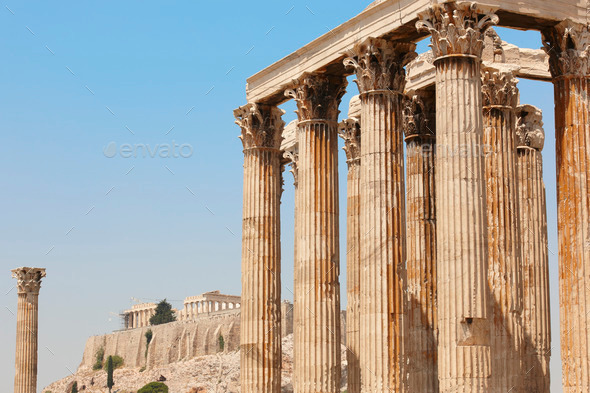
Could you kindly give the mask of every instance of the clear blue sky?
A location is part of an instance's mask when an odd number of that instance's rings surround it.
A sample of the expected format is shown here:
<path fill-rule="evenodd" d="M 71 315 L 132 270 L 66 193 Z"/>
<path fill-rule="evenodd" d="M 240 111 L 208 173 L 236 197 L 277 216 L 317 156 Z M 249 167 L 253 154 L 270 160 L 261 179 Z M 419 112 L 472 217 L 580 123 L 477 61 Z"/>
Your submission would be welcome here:
<path fill-rule="evenodd" d="M 231 110 L 245 103 L 246 78 L 360 12 L 369 3 L 331 0 L 318 3 L 262 1 L 252 2 L 133 1 L 79 2 L 7 1 L 0 8 L 0 128 L 3 142 L 0 146 L 0 203 L 2 215 L 0 227 L 0 306 L 0 391 L 12 391 L 15 338 L 16 293 L 9 269 L 26 264 L 48 268 L 40 298 L 39 389 L 77 369 L 87 337 L 120 328 L 120 321 L 113 315 L 130 306 L 132 296 L 146 301 L 167 298 L 177 307 L 185 297 L 216 289 L 236 295 L 240 292 L 242 181 L 242 148 Z M 547 186 L 551 258 L 554 353 L 553 392 L 559 392 L 556 218 L 552 86 L 546 83 L 521 81 L 522 102 L 543 108 L 548 138 L 544 155 Z M 283 296 L 292 299 L 293 211 L 292 178 L 287 174 L 283 205 Z M 499 30 L 504 39 L 524 47 L 540 48 L 540 34 Z M 158 150 L 153 158 L 139 151 L 136 157 L 129 157 L 124 144 Z M 345 163 L 341 152 L 341 212 L 345 211 Z M 185 145 L 182 156 L 161 149 L 174 144 Z M 293 105 L 287 103 L 285 121 L 293 120 Z M 344 98 L 342 107 L 345 113 L 351 93 Z M 356 85 L 350 84 L 349 91 L 356 94 Z M 342 213 L 342 236 L 346 224 Z"/>

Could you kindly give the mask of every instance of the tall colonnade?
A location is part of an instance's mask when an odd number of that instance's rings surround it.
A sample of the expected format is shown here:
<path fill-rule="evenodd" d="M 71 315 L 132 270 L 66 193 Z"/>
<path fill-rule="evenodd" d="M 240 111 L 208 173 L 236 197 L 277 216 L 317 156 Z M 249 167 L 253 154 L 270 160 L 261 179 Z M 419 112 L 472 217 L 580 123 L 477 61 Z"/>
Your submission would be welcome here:
<path fill-rule="evenodd" d="M 517 76 L 527 75 L 525 70 L 484 64 L 482 57 L 486 33 L 506 15 L 508 26 L 530 28 L 538 21 L 524 11 L 465 3 L 420 4 L 402 10 L 418 20 L 391 30 L 372 28 L 379 13 L 393 12 L 393 1 L 378 2 L 332 34 L 347 42 L 347 49 L 330 56 L 321 53 L 339 45 L 329 34 L 300 50 L 310 56 L 288 57 L 249 79 L 248 104 L 235 111 L 244 147 L 244 188 L 242 322 L 242 391 L 280 393 L 280 270 L 280 206 L 283 166 L 289 163 L 295 176 L 294 391 L 298 393 L 337 393 L 342 385 L 340 337 L 345 334 L 348 392 L 549 392 L 550 322 L 546 202 L 541 153 L 544 137 L 540 110 L 520 103 Z M 549 62 L 546 79 L 555 85 L 562 357 L 566 393 L 590 391 L 590 313 L 586 312 L 590 298 L 590 131 L 589 74 L 590 33 L 587 25 L 568 20 L 538 23 Z M 414 41 L 430 34 L 433 86 L 408 90 L 406 67 L 416 56 Z M 340 298 L 339 189 L 346 189 L 346 234 L 347 314 L 346 331 L 340 332 Z M 278 105 L 291 98 L 297 103 L 296 149 L 281 149 L 284 125 Z M 338 124 L 339 104 L 347 84 L 346 77 L 355 74 L 361 110 Z M 338 133 L 343 140 L 348 171 L 346 187 L 338 186 Z M 364 20 L 374 35 L 345 35 Z M 304 71 L 313 59 L 328 65 Z M 514 18 L 519 12 L 525 15 L 520 21 Z"/>

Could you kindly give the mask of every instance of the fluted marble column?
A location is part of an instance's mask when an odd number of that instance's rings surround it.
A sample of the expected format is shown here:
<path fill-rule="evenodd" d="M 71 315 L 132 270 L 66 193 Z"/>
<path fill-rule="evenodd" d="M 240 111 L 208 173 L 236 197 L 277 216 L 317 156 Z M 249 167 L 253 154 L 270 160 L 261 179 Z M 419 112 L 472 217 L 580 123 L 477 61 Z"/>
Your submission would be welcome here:
<path fill-rule="evenodd" d="M 41 285 L 41 281 L 46 275 L 45 268 L 36 268 L 23 267 L 12 270 L 12 277 L 17 280 L 18 303 L 17 308 L 16 356 L 15 363 L 14 393 L 36 393 L 37 389 L 38 336 L 38 298 Z"/>
<path fill-rule="evenodd" d="M 552 28 L 543 32 L 545 46 L 550 58 L 550 70 L 553 77 L 555 97 L 555 122 L 557 173 L 558 227 L 560 279 L 560 313 L 561 347 L 564 393 L 590 392 L 590 171 L 590 62 L 589 58 L 590 44 L 590 31 L 588 26 L 566 20 Z"/>
<path fill-rule="evenodd" d="M 361 243 L 360 222 L 360 125 L 357 119 L 351 118 L 340 123 L 340 136 L 344 139 L 348 166 L 347 185 L 347 241 L 346 245 L 347 267 L 347 298 L 346 331 L 347 360 L 348 370 L 348 393 L 360 393 L 360 365 L 359 361 L 360 351 L 360 278 L 361 267 L 360 256 Z"/>
<path fill-rule="evenodd" d="M 524 354 L 523 369 L 525 376 L 525 391 L 532 393 L 550 393 L 550 373 L 549 364 L 551 352 L 551 327 L 550 304 L 547 225 L 545 186 L 543 180 L 543 163 L 541 151 L 544 145 L 544 134 L 541 110 L 529 105 L 517 106 L 517 124 L 516 131 L 518 188 L 520 212 L 523 280 L 523 304 Z"/>
<path fill-rule="evenodd" d="M 361 100 L 361 154 L 360 194 L 361 206 L 360 223 L 361 241 L 361 305 L 360 326 L 361 346 L 360 361 L 362 392 L 404 391 L 405 381 L 403 346 L 405 335 L 404 317 L 405 305 L 405 274 L 406 240 L 404 167 L 402 117 L 402 95 L 405 85 L 405 65 L 415 57 L 415 45 L 371 38 L 354 47 L 355 57 L 346 59 L 345 65 L 355 69 Z"/>
<path fill-rule="evenodd" d="M 404 100 L 404 129 L 406 145 L 407 215 L 407 273 L 408 319 L 408 338 L 406 342 L 406 353 L 408 361 L 408 392 L 438 393 L 437 349 L 437 304 L 436 267 L 436 216 L 435 193 L 435 92 L 412 93 Z"/>
<path fill-rule="evenodd" d="M 521 367 L 523 359 L 522 302 L 523 294 L 521 239 L 516 163 L 515 126 L 516 128 L 515 110 L 519 100 L 516 78 L 510 73 L 489 68 L 484 70 L 482 80 L 484 124 L 485 162 L 487 201 L 488 245 L 488 280 L 492 297 L 491 309 L 493 317 L 491 349 L 492 347 L 492 378 L 495 392 L 502 393 L 510 391 L 514 393 L 523 392 L 524 373 Z"/>
<path fill-rule="evenodd" d="M 242 237 L 242 304 L 240 338 L 241 390 L 244 393 L 279 393 L 281 388 L 281 325 L 280 300 L 281 296 L 280 265 L 281 260 L 280 243 L 280 199 L 282 191 L 282 174 L 280 145 L 284 123 L 281 118 L 283 111 L 275 107 L 255 104 L 248 104 L 234 111 L 236 122 L 241 128 L 242 132 L 240 137 L 244 147 L 244 197 Z M 208 305 L 207 311 L 212 311 Z"/>
<path fill-rule="evenodd" d="M 490 329 L 492 321 L 489 310 L 489 304 L 486 213 L 485 164 L 481 150 L 483 143 L 483 115 L 480 66 L 485 31 L 499 20 L 496 15 L 478 15 L 474 6 L 467 4 L 446 3 L 432 6 L 417 23 L 417 29 L 430 32 L 436 71 L 437 144 L 436 161 L 437 254 L 438 346 L 438 371 L 440 392 L 496 392 L 490 380 Z"/>
<path fill-rule="evenodd" d="M 302 329 L 293 347 L 297 357 L 294 364 L 295 383 L 294 392 L 299 393 L 339 393 L 341 384 L 339 250 L 338 162 L 338 107 L 346 86 L 346 78 L 315 74 L 306 74 L 298 81 L 296 87 L 286 91 L 286 95 L 296 100 L 299 123 L 297 133 L 299 154 L 298 163 L 298 174 L 297 229 L 295 272 L 297 279 L 294 290 L 297 324 Z"/>

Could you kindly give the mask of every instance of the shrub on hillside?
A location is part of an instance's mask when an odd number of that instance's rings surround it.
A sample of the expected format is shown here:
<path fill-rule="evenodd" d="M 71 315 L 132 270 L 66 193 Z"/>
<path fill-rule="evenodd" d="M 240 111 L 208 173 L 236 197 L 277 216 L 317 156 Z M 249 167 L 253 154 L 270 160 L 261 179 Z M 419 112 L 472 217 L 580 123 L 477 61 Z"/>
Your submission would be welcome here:
<path fill-rule="evenodd" d="M 137 393 L 168 393 L 168 387 L 164 383 L 158 382 L 152 382 L 139 389 Z"/>
<path fill-rule="evenodd" d="M 123 366 L 124 364 L 124 359 L 121 357 L 117 355 L 113 355 L 115 356 L 112 356 L 113 366 L 113 370 L 117 369 Z"/>
<path fill-rule="evenodd" d="M 104 352 L 104 347 L 101 346 L 97 351 L 95 356 L 96 360 L 94 365 L 93 366 L 93 370 L 98 370 L 102 369 L 104 360 L 105 350 Z"/>

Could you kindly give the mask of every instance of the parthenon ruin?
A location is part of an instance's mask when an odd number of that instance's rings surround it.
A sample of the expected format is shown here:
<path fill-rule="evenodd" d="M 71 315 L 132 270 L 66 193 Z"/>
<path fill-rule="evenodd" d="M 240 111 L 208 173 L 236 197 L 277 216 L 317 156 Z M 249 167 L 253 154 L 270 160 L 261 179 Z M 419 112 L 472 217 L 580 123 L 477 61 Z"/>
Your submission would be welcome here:
<path fill-rule="evenodd" d="M 204 293 L 197 296 L 188 297 L 183 301 L 184 307 L 182 310 L 175 310 L 178 321 L 188 321 L 196 319 L 200 315 L 209 315 L 228 310 L 239 309 L 241 303 L 240 296 L 221 294 L 219 290 Z M 125 329 L 131 329 L 145 327 L 150 325 L 150 319 L 155 313 L 157 303 L 142 303 L 133 305 L 131 309 L 123 311 L 121 315 L 123 319 Z"/>
<path fill-rule="evenodd" d="M 184 309 L 179 314 L 179 320 L 188 320 L 196 318 L 200 314 L 208 314 L 225 310 L 236 309 L 240 307 L 240 296 L 228 295 L 221 294 L 220 291 L 213 291 L 204 293 L 198 296 L 189 297 L 184 300 Z"/>
<path fill-rule="evenodd" d="M 348 392 L 549 392 L 549 361 L 551 346 L 548 271 L 546 199 L 542 175 L 543 121 L 539 109 L 520 102 L 517 77 L 554 83 L 555 103 L 562 364 L 564 393 L 590 392 L 590 313 L 586 312 L 590 298 L 590 122 L 589 118 L 590 34 L 586 5 L 568 0 L 556 2 L 484 0 L 479 2 L 382 0 L 375 2 L 360 14 L 248 79 L 247 104 L 234 111 L 244 149 L 244 191 L 242 267 L 241 385 L 243 393 L 279 393 L 281 372 L 281 280 L 280 209 L 284 166 L 290 164 L 295 179 L 294 314 L 294 392 L 299 393 L 335 393 L 341 391 L 340 336 L 347 335 Z M 338 154 L 338 134 L 344 139 L 348 167 L 346 220 L 347 326 L 343 333 L 337 316 L 340 309 L 340 274 Z M 503 42 L 491 26 L 540 31 L 544 51 L 521 49 Z M 360 96 L 351 103 L 348 118 L 339 123 L 339 106 L 350 75 L 354 75 Z M 285 126 L 279 105 L 292 98 L 297 106 L 297 121 Z M 418 57 L 415 43 L 430 35 L 431 51 Z"/>

